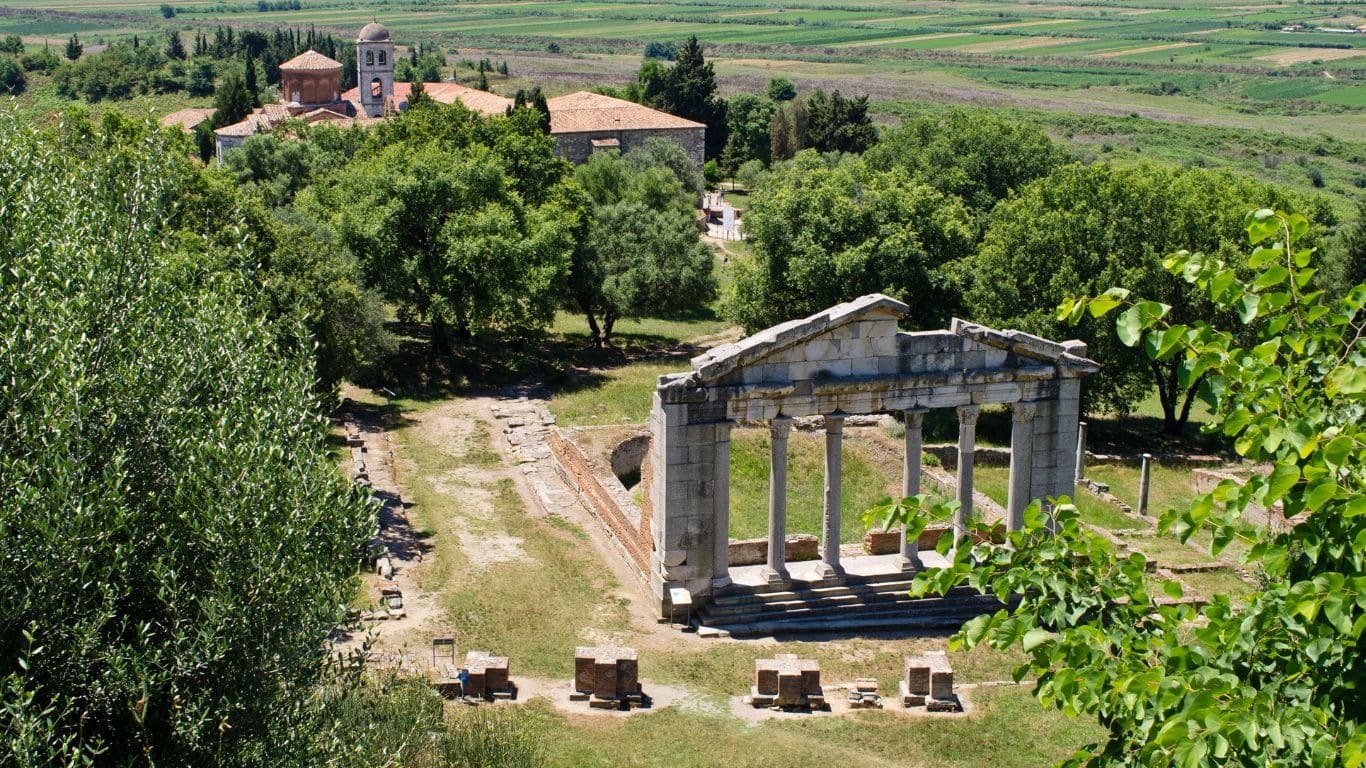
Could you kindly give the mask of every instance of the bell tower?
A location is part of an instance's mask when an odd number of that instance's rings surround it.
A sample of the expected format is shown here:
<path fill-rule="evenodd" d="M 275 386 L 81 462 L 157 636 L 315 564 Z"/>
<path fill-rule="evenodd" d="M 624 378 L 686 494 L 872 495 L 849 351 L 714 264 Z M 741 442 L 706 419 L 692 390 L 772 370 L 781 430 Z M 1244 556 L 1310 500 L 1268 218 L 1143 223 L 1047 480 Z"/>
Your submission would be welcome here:
<path fill-rule="evenodd" d="M 394 47 L 388 29 L 377 21 L 366 25 L 360 32 L 357 41 L 357 61 L 358 75 L 357 82 L 362 109 L 367 117 L 380 117 L 385 115 L 387 106 L 394 92 Z"/>

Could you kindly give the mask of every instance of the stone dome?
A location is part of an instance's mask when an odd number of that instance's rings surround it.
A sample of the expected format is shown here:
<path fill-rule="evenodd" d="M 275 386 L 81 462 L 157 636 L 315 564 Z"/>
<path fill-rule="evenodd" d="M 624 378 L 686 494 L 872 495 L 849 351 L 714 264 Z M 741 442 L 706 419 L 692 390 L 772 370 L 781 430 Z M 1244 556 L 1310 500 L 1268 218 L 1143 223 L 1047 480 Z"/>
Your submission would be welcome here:
<path fill-rule="evenodd" d="M 363 27 L 358 38 L 358 42 L 386 42 L 390 41 L 390 34 L 385 26 L 377 22 L 371 22 Z"/>

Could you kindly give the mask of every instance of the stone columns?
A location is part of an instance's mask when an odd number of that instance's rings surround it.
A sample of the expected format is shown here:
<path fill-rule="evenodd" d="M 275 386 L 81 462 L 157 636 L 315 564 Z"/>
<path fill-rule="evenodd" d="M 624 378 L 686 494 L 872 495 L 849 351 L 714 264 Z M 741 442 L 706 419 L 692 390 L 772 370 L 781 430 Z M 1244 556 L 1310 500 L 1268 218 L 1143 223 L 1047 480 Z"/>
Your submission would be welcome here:
<path fill-rule="evenodd" d="M 1024 524 L 1023 519 L 1024 510 L 1029 503 L 1032 478 L 1034 423 L 1037 407 L 1034 402 L 1017 402 L 1012 405 L 1013 422 L 1012 427 L 1007 514 L 1007 530 L 1012 531 L 1022 530 Z"/>
<path fill-rule="evenodd" d="M 955 514 L 954 525 L 954 537 L 956 541 L 967 533 L 967 521 L 973 511 L 973 471 L 975 455 L 975 429 L 980 410 L 978 405 L 965 405 L 957 408 L 960 426 L 959 431 L 957 476 L 959 508 Z"/>
<path fill-rule="evenodd" d="M 823 579 L 838 579 L 843 577 L 844 571 L 840 563 L 840 529 L 842 436 L 845 419 L 844 414 L 825 415 L 825 480 L 822 537 L 822 558 L 821 575 Z"/>
<path fill-rule="evenodd" d="M 716 437 L 714 465 L 714 525 L 713 529 L 714 541 L 712 589 L 728 586 L 731 582 L 728 572 L 729 540 L 729 491 L 730 469 L 730 437 L 732 424 L 727 421 L 716 424 Z"/>
<path fill-rule="evenodd" d="M 901 492 L 903 498 L 918 495 L 920 491 L 923 433 L 924 409 L 904 410 L 905 438 L 905 451 Z M 900 568 L 904 571 L 913 571 L 923 568 L 923 563 L 920 558 L 918 536 L 913 538 L 907 537 L 907 525 L 903 524 L 900 536 Z"/>
<path fill-rule="evenodd" d="M 763 573 L 766 581 L 770 584 L 778 585 L 787 583 L 790 579 L 785 563 L 786 516 L 787 448 L 788 439 L 793 420 L 789 417 L 779 415 L 770 421 L 771 447 L 770 495 L 769 502 L 769 532 L 767 565 Z"/>

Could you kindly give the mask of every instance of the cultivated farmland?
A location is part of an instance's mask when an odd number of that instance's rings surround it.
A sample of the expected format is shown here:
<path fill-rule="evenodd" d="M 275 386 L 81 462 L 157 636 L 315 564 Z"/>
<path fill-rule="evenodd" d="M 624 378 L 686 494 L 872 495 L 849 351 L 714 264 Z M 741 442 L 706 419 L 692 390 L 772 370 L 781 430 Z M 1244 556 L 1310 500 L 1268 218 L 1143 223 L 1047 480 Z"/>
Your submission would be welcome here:
<path fill-rule="evenodd" d="M 385 22 L 400 44 L 438 44 L 460 52 L 509 60 L 513 76 L 503 87 L 537 83 L 556 93 L 598 84 L 619 84 L 632 77 L 647 41 L 678 41 L 694 34 L 705 43 L 726 91 L 760 90 L 771 76 L 788 77 L 801 88 L 822 87 L 869 94 L 884 121 L 909 112 L 957 106 L 1015 110 L 1085 155 L 1158 159 L 1236 168 L 1274 181 L 1330 194 L 1344 213 L 1366 183 L 1366 33 L 1352 30 L 1366 22 L 1366 4 L 1225 3 L 1190 0 L 1114 0 L 1025 4 L 992 0 L 860 0 L 835 7 L 826 0 L 670 0 L 579 0 L 482 2 L 301 0 L 298 10 L 264 10 L 270 3 L 161 0 L 6 0 L 0 4 L 0 34 L 20 34 L 28 44 L 62 44 L 73 33 L 94 44 L 172 29 L 311 27 L 345 37 L 376 17 Z"/>

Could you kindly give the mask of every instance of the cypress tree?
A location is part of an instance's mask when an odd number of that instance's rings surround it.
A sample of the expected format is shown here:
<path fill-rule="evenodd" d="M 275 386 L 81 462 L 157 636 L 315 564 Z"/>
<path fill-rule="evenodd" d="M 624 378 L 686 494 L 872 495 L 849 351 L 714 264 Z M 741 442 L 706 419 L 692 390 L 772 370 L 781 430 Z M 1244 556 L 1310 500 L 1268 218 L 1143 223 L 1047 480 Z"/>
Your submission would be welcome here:
<path fill-rule="evenodd" d="M 254 107 L 259 105 L 259 97 L 256 74 L 256 65 L 250 48 L 246 47 L 246 54 L 244 72 L 244 86 L 249 96 L 250 103 Z"/>
<path fill-rule="evenodd" d="M 66 58 L 73 61 L 79 58 L 82 54 L 83 50 L 83 46 L 80 42 L 77 35 L 73 33 L 66 46 L 65 53 Z"/>
<path fill-rule="evenodd" d="M 184 60 L 187 56 L 186 51 L 178 31 L 173 30 L 168 32 L 168 40 L 165 53 L 168 59 L 177 60 Z"/>
<path fill-rule="evenodd" d="M 668 72 L 666 79 L 667 86 L 655 99 L 655 106 L 675 115 L 706 124 L 706 158 L 718 156 L 726 142 L 725 104 L 718 97 L 713 64 L 705 61 L 702 47 L 694 34 L 679 51 L 676 63 Z"/>
<path fill-rule="evenodd" d="M 236 73 L 231 73 L 217 90 L 214 102 L 215 112 L 213 120 L 214 127 L 218 128 L 240 122 L 250 113 L 253 107 L 253 102 L 242 77 Z"/>

